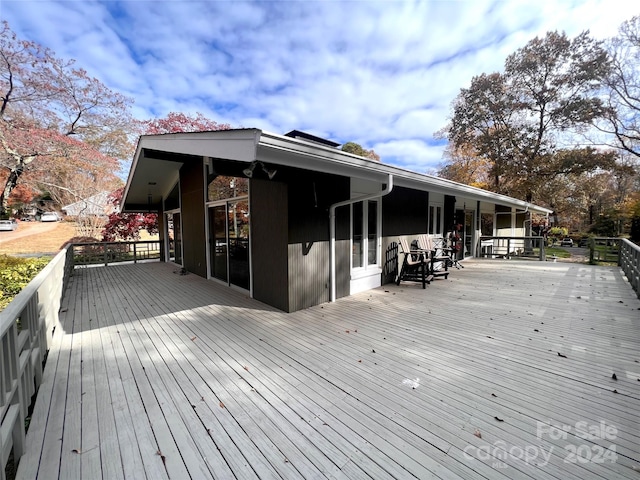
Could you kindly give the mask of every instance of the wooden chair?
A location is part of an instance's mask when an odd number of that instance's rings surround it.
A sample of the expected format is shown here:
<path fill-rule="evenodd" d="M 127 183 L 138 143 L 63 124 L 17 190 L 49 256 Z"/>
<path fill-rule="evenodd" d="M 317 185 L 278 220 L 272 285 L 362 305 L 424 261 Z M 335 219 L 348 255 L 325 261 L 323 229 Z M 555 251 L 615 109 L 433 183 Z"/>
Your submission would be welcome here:
<path fill-rule="evenodd" d="M 422 250 L 410 249 L 406 238 L 399 238 L 400 251 L 399 254 L 403 254 L 404 256 L 400 271 L 396 280 L 396 284 L 399 285 L 401 281 L 418 281 L 422 283 L 422 289 L 426 288 L 426 284 L 430 283 L 432 278 L 428 273 L 428 253 Z"/>
<path fill-rule="evenodd" d="M 429 264 L 429 275 L 433 278 L 443 277 L 447 280 L 449 273 L 448 268 L 451 262 L 451 258 L 446 251 L 442 247 L 438 248 L 434 239 L 431 235 L 420 234 L 417 239 L 418 249 L 423 251 L 428 252 Z"/>

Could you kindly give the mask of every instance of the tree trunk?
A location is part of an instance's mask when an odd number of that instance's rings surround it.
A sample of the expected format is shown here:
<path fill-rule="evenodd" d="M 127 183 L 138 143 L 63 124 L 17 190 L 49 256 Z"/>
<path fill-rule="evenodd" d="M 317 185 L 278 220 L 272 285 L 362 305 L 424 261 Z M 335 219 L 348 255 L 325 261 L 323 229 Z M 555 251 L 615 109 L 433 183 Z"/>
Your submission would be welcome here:
<path fill-rule="evenodd" d="M 5 185 L 0 196 L 0 216 L 5 216 L 11 214 L 8 203 L 11 193 L 16 186 L 20 177 L 24 170 L 24 164 L 21 162 L 19 166 L 11 170 L 5 183 Z"/>

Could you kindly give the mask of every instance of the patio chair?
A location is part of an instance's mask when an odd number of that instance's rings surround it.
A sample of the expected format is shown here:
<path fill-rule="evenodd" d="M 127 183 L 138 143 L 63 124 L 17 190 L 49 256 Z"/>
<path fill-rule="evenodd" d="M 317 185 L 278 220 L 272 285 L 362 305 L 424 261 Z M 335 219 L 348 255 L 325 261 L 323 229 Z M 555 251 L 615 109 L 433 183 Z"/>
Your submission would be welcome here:
<path fill-rule="evenodd" d="M 422 289 L 426 288 L 426 284 L 430 283 L 432 278 L 428 273 L 428 253 L 422 250 L 414 249 L 410 249 L 406 238 L 399 238 L 400 251 L 399 254 L 405 255 L 404 256 L 400 271 L 395 283 L 399 286 L 401 281 L 417 281 L 422 283 Z"/>
<path fill-rule="evenodd" d="M 417 241 L 418 249 L 423 251 L 428 252 L 429 264 L 429 275 L 433 278 L 443 277 L 447 280 L 449 272 L 448 267 L 451 261 L 451 257 L 447 253 L 442 247 L 438 248 L 434 239 L 431 235 L 422 234 L 418 236 Z"/>

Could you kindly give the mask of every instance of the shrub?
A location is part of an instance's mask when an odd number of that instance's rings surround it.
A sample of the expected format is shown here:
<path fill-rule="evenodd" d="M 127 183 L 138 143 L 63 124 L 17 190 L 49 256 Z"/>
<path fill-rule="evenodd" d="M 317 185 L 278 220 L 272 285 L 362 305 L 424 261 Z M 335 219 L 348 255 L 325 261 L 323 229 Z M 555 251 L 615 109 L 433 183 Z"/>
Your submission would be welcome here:
<path fill-rule="evenodd" d="M 0 310 L 4 309 L 19 292 L 48 264 L 51 259 L 47 257 L 33 258 L 26 258 L 12 257 L 5 255 L 0 255 Z"/>

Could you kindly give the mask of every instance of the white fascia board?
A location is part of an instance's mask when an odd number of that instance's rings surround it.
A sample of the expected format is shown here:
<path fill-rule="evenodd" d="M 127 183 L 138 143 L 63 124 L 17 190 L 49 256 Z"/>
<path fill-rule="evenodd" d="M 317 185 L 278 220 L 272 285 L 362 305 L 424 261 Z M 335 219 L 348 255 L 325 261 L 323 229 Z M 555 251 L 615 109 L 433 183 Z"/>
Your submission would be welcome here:
<path fill-rule="evenodd" d="M 445 179 L 411 171 L 344 152 L 336 148 L 308 143 L 302 140 L 265 132 L 262 133 L 258 147 L 258 157 L 270 163 L 295 167 L 382 182 L 386 181 L 387 175 L 394 175 L 394 185 L 420 190 L 452 195 L 461 195 L 467 198 L 505 205 L 546 214 L 551 214 L 552 210 L 504 195 L 498 194 Z"/>
<path fill-rule="evenodd" d="M 139 137 L 136 149 L 130 169 L 125 187 L 120 203 L 122 205 L 124 205 L 129 192 L 138 161 L 139 160 L 142 149 L 140 142 L 141 138 Z"/>
<path fill-rule="evenodd" d="M 250 162 L 256 159 L 256 148 L 260 134 L 260 130 L 254 129 L 244 130 L 226 130 L 211 132 L 196 132 L 143 136 L 140 142 L 143 148 L 172 153 Z"/>

